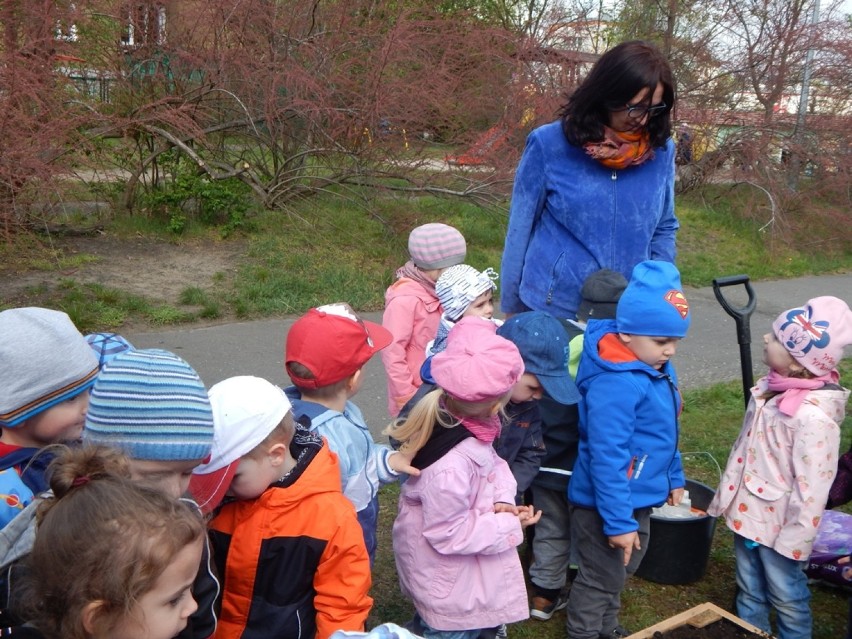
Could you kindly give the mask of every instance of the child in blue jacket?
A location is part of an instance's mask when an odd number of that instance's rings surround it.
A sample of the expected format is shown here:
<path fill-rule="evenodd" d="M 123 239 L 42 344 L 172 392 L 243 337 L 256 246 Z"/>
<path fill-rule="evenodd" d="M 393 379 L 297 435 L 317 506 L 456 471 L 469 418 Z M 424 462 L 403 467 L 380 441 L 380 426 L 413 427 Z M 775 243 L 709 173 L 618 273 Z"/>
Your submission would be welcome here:
<path fill-rule="evenodd" d="M 588 323 L 577 379 L 581 395 L 579 450 L 568 491 L 572 533 L 578 564 L 578 574 L 572 586 L 567 607 L 567 629 L 569 639 L 619 638 L 631 634 L 618 624 L 620 594 L 627 576 L 638 567 L 648 543 L 651 509 L 665 502 L 676 504 L 681 501 L 685 482 L 678 448 L 678 418 L 682 404 L 671 359 L 681 338 L 685 336 L 692 319 L 676 267 L 665 261 L 644 261 L 634 268 L 628 286 L 618 303 L 615 320 L 594 320 Z"/>

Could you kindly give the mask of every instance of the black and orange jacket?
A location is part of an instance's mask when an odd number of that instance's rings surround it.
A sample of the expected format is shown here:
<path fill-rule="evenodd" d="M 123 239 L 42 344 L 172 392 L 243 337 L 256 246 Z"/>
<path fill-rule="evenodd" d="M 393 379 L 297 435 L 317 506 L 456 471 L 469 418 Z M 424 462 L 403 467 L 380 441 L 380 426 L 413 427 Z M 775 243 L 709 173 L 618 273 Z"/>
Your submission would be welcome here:
<path fill-rule="evenodd" d="M 213 553 L 223 584 L 221 615 L 215 639 L 267 639 L 326 638 L 336 630 L 362 631 L 373 600 L 368 595 L 371 582 L 370 565 L 361 530 L 353 506 L 341 493 L 338 460 L 321 438 L 298 426 L 290 449 L 298 463 L 293 470 L 254 500 L 235 501 L 225 504 L 210 524 Z"/>

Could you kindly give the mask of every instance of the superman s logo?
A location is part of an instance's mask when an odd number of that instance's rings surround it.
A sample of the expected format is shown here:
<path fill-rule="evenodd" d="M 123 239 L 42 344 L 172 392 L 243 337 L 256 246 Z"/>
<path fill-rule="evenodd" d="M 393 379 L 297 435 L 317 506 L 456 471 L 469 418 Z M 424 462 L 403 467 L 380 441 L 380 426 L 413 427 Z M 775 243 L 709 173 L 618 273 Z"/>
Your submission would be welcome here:
<path fill-rule="evenodd" d="M 677 290 L 671 290 L 665 294 L 664 299 L 674 306 L 683 319 L 685 319 L 689 312 L 689 304 L 681 291 Z"/>

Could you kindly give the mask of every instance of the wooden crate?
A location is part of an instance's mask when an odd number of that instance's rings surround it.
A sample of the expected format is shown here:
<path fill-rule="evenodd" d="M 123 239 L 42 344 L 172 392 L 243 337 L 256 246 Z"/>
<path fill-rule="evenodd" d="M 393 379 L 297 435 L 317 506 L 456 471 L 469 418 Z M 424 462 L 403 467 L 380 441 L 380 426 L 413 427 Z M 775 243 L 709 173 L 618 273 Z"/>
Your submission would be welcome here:
<path fill-rule="evenodd" d="M 760 636 L 768 638 L 772 637 L 749 623 L 711 603 L 707 602 L 658 623 L 653 626 L 640 631 L 629 636 L 628 639 L 651 639 L 655 632 L 665 632 L 685 625 L 689 625 L 696 628 L 701 628 L 723 618 L 743 628 Z"/>

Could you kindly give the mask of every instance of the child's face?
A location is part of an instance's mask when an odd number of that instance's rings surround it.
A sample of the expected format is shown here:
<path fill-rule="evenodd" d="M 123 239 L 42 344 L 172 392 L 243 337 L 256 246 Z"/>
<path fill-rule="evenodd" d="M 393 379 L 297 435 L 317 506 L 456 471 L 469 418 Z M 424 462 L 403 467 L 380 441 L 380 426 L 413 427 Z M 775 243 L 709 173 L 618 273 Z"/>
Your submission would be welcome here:
<path fill-rule="evenodd" d="M 478 296 L 468 307 L 461 317 L 476 316 L 491 319 L 493 315 L 493 292 L 490 290 Z"/>
<path fill-rule="evenodd" d="M 125 639 L 172 639 L 186 627 L 188 618 L 197 610 L 198 606 L 190 591 L 200 565 L 203 540 L 200 538 L 181 549 L 156 581 L 151 589 L 139 597 L 130 614 L 111 635 Z"/>
<path fill-rule="evenodd" d="M 31 446 L 42 447 L 50 444 L 75 441 L 80 439 L 85 421 L 85 417 L 89 402 L 89 392 L 86 390 L 75 396 L 57 404 L 26 420 L 26 430 L 19 434 L 28 436 Z"/>
<path fill-rule="evenodd" d="M 254 453 L 243 457 L 240 461 L 227 494 L 239 500 L 246 500 L 258 498 L 269 486 L 280 478 L 283 473 L 281 467 L 274 463 L 274 458 L 268 454 L 262 454 L 255 451 Z"/>
<path fill-rule="evenodd" d="M 793 357 L 779 341 L 773 332 L 769 332 L 763 336 L 764 343 L 763 356 L 763 361 L 769 368 L 774 370 L 782 375 L 787 376 L 792 372 L 801 370 L 801 367 Z"/>
<path fill-rule="evenodd" d="M 514 403 L 520 403 L 532 400 L 537 400 L 541 399 L 543 391 L 542 387 L 536 375 L 524 372 L 513 388 L 510 401 Z"/>
<path fill-rule="evenodd" d="M 620 339 L 636 356 L 642 362 L 658 370 L 675 355 L 680 338 L 672 337 L 661 337 L 619 333 Z"/>
<path fill-rule="evenodd" d="M 130 459 L 131 480 L 137 483 L 163 492 L 176 499 L 181 498 L 188 489 L 193 469 L 202 463 L 203 459 L 184 461 L 165 461 Z"/>

